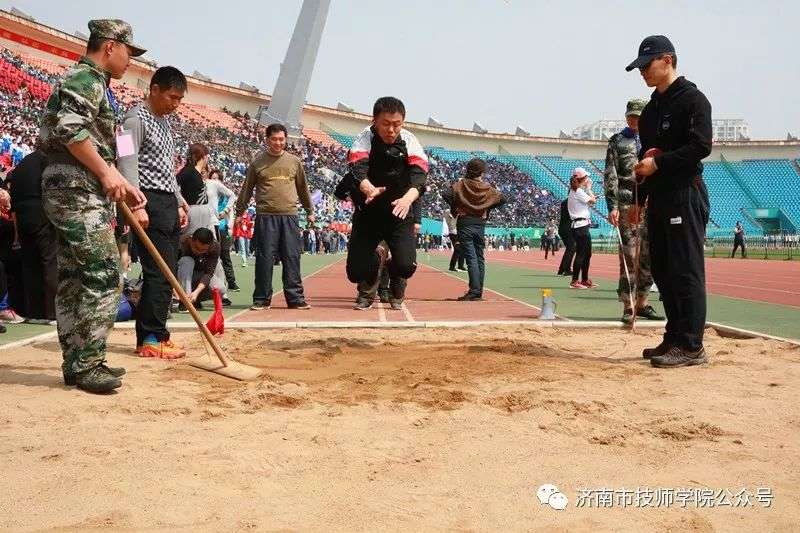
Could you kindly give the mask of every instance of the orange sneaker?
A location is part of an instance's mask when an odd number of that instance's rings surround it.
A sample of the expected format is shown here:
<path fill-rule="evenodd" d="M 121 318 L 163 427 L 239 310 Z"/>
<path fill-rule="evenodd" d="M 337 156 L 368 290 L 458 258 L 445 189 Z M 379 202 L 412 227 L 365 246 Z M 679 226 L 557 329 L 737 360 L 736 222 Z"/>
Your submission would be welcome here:
<path fill-rule="evenodd" d="M 164 341 L 152 341 L 146 340 L 142 346 L 138 353 L 140 357 L 167 359 L 178 359 L 186 356 L 186 351 L 178 347 L 170 340 Z"/>

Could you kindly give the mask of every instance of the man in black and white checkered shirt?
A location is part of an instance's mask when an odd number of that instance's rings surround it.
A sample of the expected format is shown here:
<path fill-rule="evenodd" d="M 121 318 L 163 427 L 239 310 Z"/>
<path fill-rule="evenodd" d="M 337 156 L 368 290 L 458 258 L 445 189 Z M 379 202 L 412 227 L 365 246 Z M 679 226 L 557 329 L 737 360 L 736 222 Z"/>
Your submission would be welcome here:
<path fill-rule="evenodd" d="M 178 108 L 186 92 L 187 84 L 185 76 L 175 67 L 161 67 L 155 71 L 151 80 L 149 94 L 145 100 L 128 111 L 124 119 L 122 129 L 117 135 L 118 161 L 117 165 L 122 175 L 142 190 L 148 201 L 146 206 L 133 212 L 162 257 L 173 272 L 177 269 L 180 229 L 188 223 L 188 206 L 182 197 L 175 176 L 175 142 L 167 117 Z M 146 249 L 138 247 L 142 267 L 143 283 L 141 297 L 136 313 L 136 338 L 137 353 L 143 357 L 176 358 L 184 356 L 185 352 L 172 344 L 166 325 L 172 294 L 171 287 Z"/>

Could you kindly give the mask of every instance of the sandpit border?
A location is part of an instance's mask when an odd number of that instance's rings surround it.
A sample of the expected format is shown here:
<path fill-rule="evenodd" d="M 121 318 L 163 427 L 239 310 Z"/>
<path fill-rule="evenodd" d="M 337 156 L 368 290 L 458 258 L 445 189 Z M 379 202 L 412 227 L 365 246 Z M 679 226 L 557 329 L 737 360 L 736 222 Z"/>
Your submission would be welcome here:
<path fill-rule="evenodd" d="M 482 320 L 480 321 L 427 321 L 383 322 L 328 321 L 308 322 L 227 322 L 227 329 L 252 329 L 259 330 L 282 329 L 402 329 L 411 328 L 418 329 L 478 327 L 483 326 L 527 326 L 541 328 L 572 329 L 624 329 L 628 326 L 617 321 L 519 320 L 521 321 Z M 707 322 L 706 326 L 712 328 L 721 333 L 741 338 L 759 338 L 787 343 L 796 346 L 800 346 L 800 341 L 736 327 L 714 322 Z M 57 331 L 51 331 L 0 346 L 0 351 L 22 347 L 37 342 L 57 338 Z M 664 327 L 665 321 L 643 321 L 636 324 L 638 329 L 659 329 Z M 194 322 L 169 322 L 168 327 L 174 330 L 185 330 L 196 329 Z M 134 321 L 115 323 L 115 329 L 126 330 L 135 329 Z"/>

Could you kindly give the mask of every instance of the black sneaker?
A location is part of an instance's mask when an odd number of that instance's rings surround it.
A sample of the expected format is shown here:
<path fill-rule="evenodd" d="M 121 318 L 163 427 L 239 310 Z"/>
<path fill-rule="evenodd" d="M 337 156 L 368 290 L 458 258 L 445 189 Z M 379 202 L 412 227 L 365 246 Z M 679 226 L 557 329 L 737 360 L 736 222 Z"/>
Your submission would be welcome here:
<path fill-rule="evenodd" d="M 286 305 L 290 309 L 303 310 L 307 310 L 311 309 L 311 306 L 304 301 L 299 302 Z"/>
<path fill-rule="evenodd" d="M 7 331 L 6 327 L 2 324 L 0 324 L 0 334 L 6 333 Z"/>
<path fill-rule="evenodd" d="M 403 300 L 401 299 L 391 299 L 390 304 L 390 308 L 393 310 L 402 310 L 403 308 Z"/>
<path fill-rule="evenodd" d="M 226 297 L 223 297 L 222 300 L 222 306 L 225 307 L 230 307 L 232 304 L 231 300 Z"/>
<path fill-rule="evenodd" d="M 654 348 L 647 348 L 643 350 L 642 355 L 644 359 L 651 359 L 654 357 L 660 357 L 664 355 L 671 349 L 672 345 L 663 342 Z"/>
<path fill-rule="evenodd" d="M 271 301 L 267 301 L 265 302 L 255 302 L 251 305 L 249 309 L 258 311 L 259 310 L 269 310 L 271 307 Z"/>
<path fill-rule="evenodd" d="M 464 295 L 457 298 L 458 301 L 482 301 L 482 296 L 481 296 L 468 293 Z"/>
<path fill-rule="evenodd" d="M 662 356 L 654 356 L 651 360 L 651 365 L 658 368 L 672 368 L 697 365 L 707 363 L 707 358 L 703 347 L 696 351 L 691 351 L 675 346 Z"/>
<path fill-rule="evenodd" d="M 120 387 L 122 383 L 121 379 L 111 374 L 105 365 L 101 365 L 80 373 L 75 376 L 75 383 L 78 388 L 93 393 L 106 393 Z"/>
<path fill-rule="evenodd" d="M 104 363 L 99 366 L 105 369 L 111 376 L 119 378 L 126 374 L 126 370 L 121 367 L 108 367 Z M 65 386 L 75 386 L 77 378 L 75 374 L 65 374 L 63 375 Z"/>
<path fill-rule="evenodd" d="M 624 324 L 631 324 L 633 321 L 633 313 L 631 309 L 630 309 L 625 308 L 621 320 Z"/>
<path fill-rule="evenodd" d="M 650 305 L 644 307 L 637 310 L 637 317 L 641 317 L 645 318 L 649 320 L 664 320 L 664 317 L 657 314 L 656 310 Z"/>
<path fill-rule="evenodd" d="M 180 302 L 177 309 L 177 313 L 181 314 L 185 314 L 189 312 L 187 308 L 181 303 Z M 196 302 L 193 304 L 196 311 L 200 311 L 204 309 L 203 308 L 202 303 L 198 302 Z"/>
<path fill-rule="evenodd" d="M 238 292 L 241 290 L 239 286 L 236 284 L 233 284 L 229 285 L 229 290 L 233 292 Z"/>
<path fill-rule="evenodd" d="M 368 298 L 359 298 L 356 302 L 353 308 L 356 310 L 367 310 L 371 308 L 373 304 L 373 300 Z"/>

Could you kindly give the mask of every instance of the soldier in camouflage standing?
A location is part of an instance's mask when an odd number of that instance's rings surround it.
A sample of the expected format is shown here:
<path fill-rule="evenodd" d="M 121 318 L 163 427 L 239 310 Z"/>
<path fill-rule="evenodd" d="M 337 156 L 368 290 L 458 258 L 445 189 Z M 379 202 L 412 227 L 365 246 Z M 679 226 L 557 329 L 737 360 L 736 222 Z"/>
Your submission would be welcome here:
<path fill-rule="evenodd" d="M 92 20 L 88 25 L 90 32 L 86 55 L 68 71 L 49 99 L 42 119 L 38 145 L 49 161 L 42 177 L 43 206 L 45 213 L 56 229 L 58 241 L 58 286 L 56 300 L 56 312 L 59 340 L 63 354 L 62 369 L 65 383 L 95 393 L 108 392 L 120 386 L 124 369 L 107 367 L 105 363 L 106 341 L 118 309 L 121 283 L 118 252 L 111 223 L 114 213 L 114 202 L 124 201 L 134 210 L 143 209 L 146 201 L 142 193 L 122 176 L 114 166 L 117 156 L 116 121 L 117 104 L 110 87 L 110 78 L 121 79 L 130 62 L 130 57 L 144 54 L 144 50 L 132 44 L 131 26 L 120 20 Z"/>
<path fill-rule="evenodd" d="M 638 119 L 647 101 L 635 99 L 627 103 L 625 116 L 628 126 L 610 138 L 607 151 L 604 175 L 604 186 L 610 224 L 619 227 L 622 243 L 620 247 L 620 272 L 617 294 L 624 307 L 622 321 L 627 324 L 633 322 L 633 314 L 652 320 L 663 320 L 647 302 L 653 280 L 650 270 L 650 262 L 646 223 L 644 222 L 643 209 L 636 205 L 634 196 L 635 178 L 633 167 L 638 161 L 638 153 L 641 147 L 638 131 Z M 631 283 L 635 284 L 636 293 L 634 296 L 635 310 L 631 308 L 631 292 L 635 289 L 630 286 L 625 269 L 626 263 Z M 636 264 L 638 252 L 638 269 Z"/>

